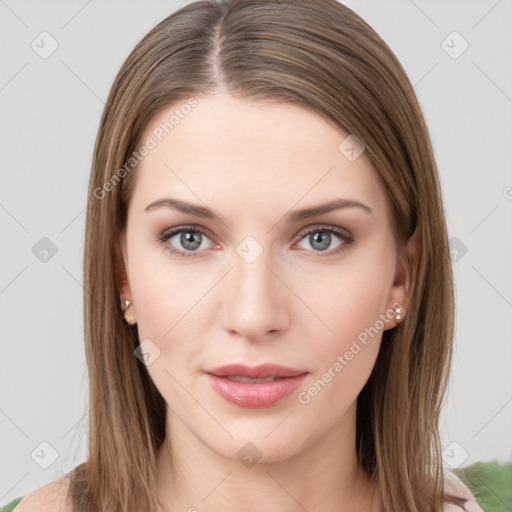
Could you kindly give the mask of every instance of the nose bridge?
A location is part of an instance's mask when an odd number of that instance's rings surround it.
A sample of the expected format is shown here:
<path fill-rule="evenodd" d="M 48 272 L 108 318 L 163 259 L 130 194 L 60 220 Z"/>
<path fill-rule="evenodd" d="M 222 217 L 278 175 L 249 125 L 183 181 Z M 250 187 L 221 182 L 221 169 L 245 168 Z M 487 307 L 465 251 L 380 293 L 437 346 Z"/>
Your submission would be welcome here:
<path fill-rule="evenodd" d="M 228 279 L 229 284 L 224 303 L 224 327 L 229 331 L 235 331 L 243 337 L 255 339 L 262 338 L 268 331 L 277 331 L 283 328 L 287 317 L 286 312 L 286 298 L 283 294 L 283 285 L 269 268 L 274 269 L 275 263 L 272 257 L 272 251 L 270 247 L 265 247 L 253 237 L 247 237 L 237 246 L 234 258 L 233 270 Z"/>

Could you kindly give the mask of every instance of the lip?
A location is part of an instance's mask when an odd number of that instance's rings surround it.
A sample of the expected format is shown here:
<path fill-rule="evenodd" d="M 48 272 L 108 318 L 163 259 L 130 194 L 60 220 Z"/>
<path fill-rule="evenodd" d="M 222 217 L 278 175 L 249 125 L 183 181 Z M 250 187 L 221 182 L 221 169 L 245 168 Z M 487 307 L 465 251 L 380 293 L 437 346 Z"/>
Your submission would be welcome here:
<path fill-rule="evenodd" d="M 205 372 L 208 379 L 214 390 L 228 402 L 246 408 L 262 408 L 269 407 L 284 399 L 299 387 L 308 372 L 285 367 L 280 365 L 268 364 L 251 367 L 240 364 L 226 366 L 210 369 Z M 259 383 L 251 383 L 239 382 L 228 379 L 227 376 L 237 376 L 251 378 L 259 378 L 280 377 L 274 381 Z"/>
<path fill-rule="evenodd" d="M 293 377 L 307 373 L 306 371 L 287 367 L 275 364 L 263 364 L 252 367 L 240 363 L 204 370 L 207 373 L 221 377 L 232 376 L 240 376 L 250 378 L 286 377 Z"/>

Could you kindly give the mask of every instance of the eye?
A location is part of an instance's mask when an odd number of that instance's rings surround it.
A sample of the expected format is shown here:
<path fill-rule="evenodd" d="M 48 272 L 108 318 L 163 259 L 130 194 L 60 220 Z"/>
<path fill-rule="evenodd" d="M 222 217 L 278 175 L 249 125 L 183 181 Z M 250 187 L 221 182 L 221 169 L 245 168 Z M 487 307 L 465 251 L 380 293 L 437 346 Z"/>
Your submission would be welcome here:
<path fill-rule="evenodd" d="M 184 227 L 173 228 L 164 232 L 158 239 L 163 243 L 165 248 L 170 252 L 181 257 L 193 257 L 202 256 L 197 250 L 206 248 L 203 243 L 207 235 L 203 229 L 196 227 Z"/>
<path fill-rule="evenodd" d="M 354 239 L 353 236 L 335 228 L 328 226 L 321 226 L 309 230 L 305 233 L 302 234 L 301 241 L 304 240 L 312 247 L 314 252 L 326 253 L 317 255 L 321 257 L 329 255 L 337 254 L 347 249 L 348 246 L 354 243 Z M 335 238 L 337 238 L 342 241 L 333 249 L 328 250 Z"/>

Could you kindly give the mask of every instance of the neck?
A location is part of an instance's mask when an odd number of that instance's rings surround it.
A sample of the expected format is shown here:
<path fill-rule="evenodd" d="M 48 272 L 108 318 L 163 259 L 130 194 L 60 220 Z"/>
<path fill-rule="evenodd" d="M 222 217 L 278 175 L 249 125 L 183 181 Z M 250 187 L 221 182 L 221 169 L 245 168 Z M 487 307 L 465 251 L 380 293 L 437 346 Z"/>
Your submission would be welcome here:
<path fill-rule="evenodd" d="M 298 447 L 293 455 L 284 459 L 277 457 L 268 462 L 248 463 L 242 463 L 236 456 L 229 458 L 215 452 L 200 439 L 174 413 L 167 411 L 167 436 L 158 454 L 158 495 L 164 512 L 173 512 L 179 510 L 210 512 L 221 510 L 227 512 L 273 510 L 284 512 L 295 512 L 302 509 L 311 512 L 319 512 L 364 510 L 374 512 L 379 511 L 377 483 L 371 480 L 359 464 L 355 447 L 355 404 L 343 418 L 343 422 L 326 433 L 321 433 L 308 446 Z"/>

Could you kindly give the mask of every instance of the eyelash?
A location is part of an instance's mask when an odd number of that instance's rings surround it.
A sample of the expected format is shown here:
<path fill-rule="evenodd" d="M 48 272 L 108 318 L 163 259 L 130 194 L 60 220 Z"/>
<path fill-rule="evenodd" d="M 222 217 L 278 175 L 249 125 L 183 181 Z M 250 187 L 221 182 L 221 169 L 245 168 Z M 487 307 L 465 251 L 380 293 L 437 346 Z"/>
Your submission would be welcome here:
<path fill-rule="evenodd" d="M 172 228 L 163 232 L 158 238 L 158 241 L 164 245 L 164 248 L 172 254 L 184 258 L 193 258 L 200 257 L 201 252 L 195 251 L 189 251 L 187 252 L 175 249 L 166 243 L 171 237 L 182 232 L 189 231 L 199 233 L 209 238 L 207 232 L 202 228 L 194 226 L 181 226 L 183 227 Z M 344 251 L 355 242 L 354 237 L 329 226 L 319 226 L 321 227 L 316 227 L 300 234 L 300 240 L 301 240 L 314 233 L 319 232 L 323 232 L 335 235 L 341 239 L 344 243 L 337 248 L 324 253 L 323 254 L 319 251 L 313 251 L 318 253 L 316 257 L 324 257 L 342 253 Z"/>

